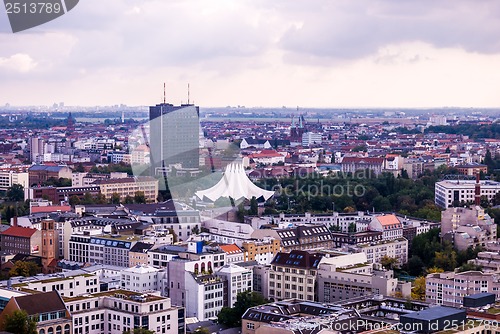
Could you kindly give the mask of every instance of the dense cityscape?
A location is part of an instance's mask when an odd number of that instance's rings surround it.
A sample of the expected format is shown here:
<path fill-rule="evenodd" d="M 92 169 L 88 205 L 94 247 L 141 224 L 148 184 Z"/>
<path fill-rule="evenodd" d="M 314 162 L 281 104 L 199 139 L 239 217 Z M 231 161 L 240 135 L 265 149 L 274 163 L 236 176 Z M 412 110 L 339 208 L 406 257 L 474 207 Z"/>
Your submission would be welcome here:
<path fill-rule="evenodd" d="M 496 319 L 495 299 L 500 295 L 500 262 L 497 226 L 500 222 L 500 165 L 499 110 L 322 110 L 295 108 L 266 109 L 234 108 L 204 109 L 189 103 L 178 106 L 164 102 L 148 108 L 117 106 L 88 111 L 57 104 L 45 110 L 3 106 L 1 138 L 1 189 L 3 195 L 0 243 L 2 260 L 0 297 L 3 319 L 18 308 L 38 317 L 36 324 L 39 333 L 119 333 L 143 329 L 158 333 L 199 333 L 328 331 L 341 332 L 402 331 L 421 322 L 448 319 L 459 319 L 463 330 L 483 319 Z M 86 112 L 97 118 L 89 121 Z"/>
<path fill-rule="evenodd" d="M 4 0 L 0 10 L 0 334 L 500 334 L 500 42 L 500 1 L 288 0 L 181 0 Z"/>

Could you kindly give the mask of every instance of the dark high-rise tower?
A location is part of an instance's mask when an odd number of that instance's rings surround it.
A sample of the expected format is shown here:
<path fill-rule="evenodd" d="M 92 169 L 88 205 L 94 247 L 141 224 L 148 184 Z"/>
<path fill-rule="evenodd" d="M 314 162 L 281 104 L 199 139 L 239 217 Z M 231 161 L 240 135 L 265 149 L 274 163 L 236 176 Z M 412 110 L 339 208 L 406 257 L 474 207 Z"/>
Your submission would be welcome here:
<path fill-rule="evenodd" d="M 199 107 L 192 104 L 184 104 L 179 106 L 175 106 L 164 102 L 155 106 L 150 106 L 150 135 L 149 142 L 151 153 L 151 164 L 154 169 L 167 167 L 170 165 L 180 164 L 183 168 L 199 168 Z"/>

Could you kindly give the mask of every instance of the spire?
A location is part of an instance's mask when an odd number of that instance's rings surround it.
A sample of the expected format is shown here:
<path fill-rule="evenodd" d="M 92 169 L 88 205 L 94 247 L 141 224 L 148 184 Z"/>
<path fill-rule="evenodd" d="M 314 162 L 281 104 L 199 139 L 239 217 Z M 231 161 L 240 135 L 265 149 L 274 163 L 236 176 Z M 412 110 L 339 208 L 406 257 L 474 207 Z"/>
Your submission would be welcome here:
<path fill-rule="evenodd" d="M 187 89 L 187 103 L 189 106 L 190 102 L 190 85 L 188 82 Z"/>
<path fill-rule="evenodd" d="M 166 104 L 166 84 L 164 81 L 164 89 L 163 100 L 163 104 Z"/>

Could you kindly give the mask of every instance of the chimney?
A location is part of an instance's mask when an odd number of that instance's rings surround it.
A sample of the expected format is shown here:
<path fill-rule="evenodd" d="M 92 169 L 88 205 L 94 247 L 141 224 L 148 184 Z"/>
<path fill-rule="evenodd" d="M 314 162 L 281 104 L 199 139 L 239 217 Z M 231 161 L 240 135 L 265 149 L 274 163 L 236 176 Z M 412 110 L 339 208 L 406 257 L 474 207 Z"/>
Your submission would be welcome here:
<path fill-rule="evenodd" d="M 18 225 L 18 218 L 16 214 L 13 218 L 13 222 L 12 226 L 13 226 L 17 227 Z"/>
<path fill-rule="evenodd" d="M 480 174 L 478 173 L 476 173 L 476 177 L 475 192 L 475 204 L 476 206 L 480 206 L 481 202 L 480 200 L 481 200 L 480 182 Z"/>

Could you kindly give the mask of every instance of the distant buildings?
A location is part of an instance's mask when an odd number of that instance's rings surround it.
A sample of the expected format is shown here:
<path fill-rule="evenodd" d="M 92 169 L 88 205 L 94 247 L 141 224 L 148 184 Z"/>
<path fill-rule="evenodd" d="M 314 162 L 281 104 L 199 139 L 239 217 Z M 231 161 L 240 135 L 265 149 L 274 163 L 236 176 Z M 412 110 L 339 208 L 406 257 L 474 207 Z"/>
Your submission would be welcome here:
<path fill-rule="evenodd" d="M 322 135 L 318 133 L 308 132 L 302 134 L 302 146 L 307 147 L 313 146 L 316 145 L 321 145 L 322 141 Z"/>
<path fill-rule="evenodd" d="M 122 201 L 128 196 L 133 198 L 138 192 L 142 192 L 144 194 L 146 202 L 150 203 L 154 203 L 157 201 L 159 186 L 158 180 L 154 178 L 146 176 L 141 177 L 125 178 L 101 180 L 94 181 L 94 185 L 98 185 L 100 189 L 100 193 L 108 200 L 112 200 L 113 194 L 118 194 Z"/>
<path fill-rule="evenodd" d="M 65 178 L 72 179 L 72 171 L 69 167 L 65 166 L 49 165 L 34 165 L 28 169 L 29 177 L 29 185 L 37 184 L 41 184 L 47 181 L 52 178 L 57 180 L 60 178 Z"/>
<path fill-rule="evenodd" d="M 29 179 L 29 174 L 26 168 L 2 168 L 0 171 L 0 190 L 6 191 L 9 188 L 13 186 L 11 185 L 17 184 L 21 185 L 25 190 L 30 186 Z"/>
<path fill-rule="evenodd" d="M 369 170 L 373 175 L 377 175 L 381 174 L 384 166 L 384 158 L 368 157 L 344 157 L 341 162 L 341 169 L 343 173 L 353 173 L 362 170 L 362 171 Z"/>
<path fill-rule="evenodd" d="M 482 172 L 483 173 L 487 173 L 488 169 L 487 165 L 476 163 L 472 164 L 469 164 L 459 165 L 455 167 L 458 171 L 461 174 L 470 176 L 474 176 Z"/>

